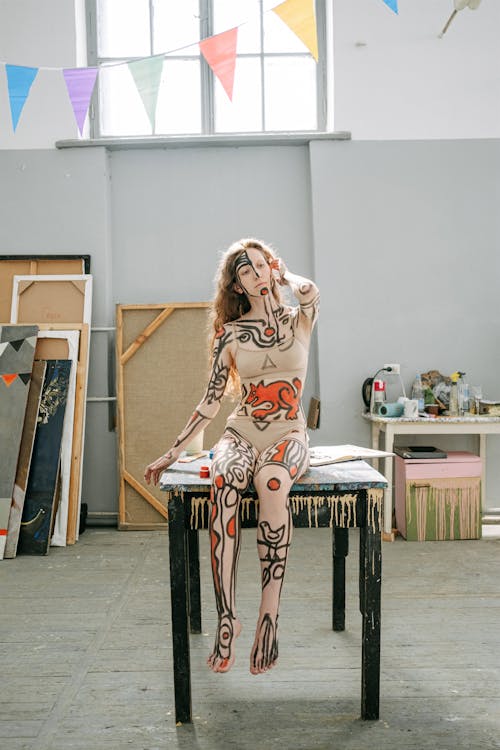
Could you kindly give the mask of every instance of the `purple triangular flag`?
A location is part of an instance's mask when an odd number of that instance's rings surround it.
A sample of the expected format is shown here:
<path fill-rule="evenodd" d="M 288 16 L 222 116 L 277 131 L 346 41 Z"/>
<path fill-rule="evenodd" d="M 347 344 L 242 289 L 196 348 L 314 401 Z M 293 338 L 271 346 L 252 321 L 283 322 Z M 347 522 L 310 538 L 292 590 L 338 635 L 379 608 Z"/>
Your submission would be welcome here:
<path fill-rule="evenodd" d="M 80 133 L 82 135 L 85 120 L 96 80 L 98 69 L 95 67 L 83 68 L 63 69 L 63 73 L 69 96 Z"/>

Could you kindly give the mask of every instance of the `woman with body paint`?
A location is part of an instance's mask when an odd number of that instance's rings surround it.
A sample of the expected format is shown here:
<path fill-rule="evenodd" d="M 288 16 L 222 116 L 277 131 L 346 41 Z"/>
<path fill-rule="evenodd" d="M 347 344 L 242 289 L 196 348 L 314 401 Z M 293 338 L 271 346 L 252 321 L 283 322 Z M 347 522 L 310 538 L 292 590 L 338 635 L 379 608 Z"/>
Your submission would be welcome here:
<path fill-rule="evenodd" d="M 215 672 L 227 672 L 235 660 L 235 640 L 242 629 L 236 613 L 236 576 L 240 545 L 240 501 L 252 481 L 259 498 L 257 545 L 261 565 L 262 595 L 255 636 L 250 657 L 250 671 L 254 674 L 263 673 L 275 665 L 278 655 L 278 611 L 292 529 L 289 494 L 293 482 L 308 468 L 308 441 L 305 419 L 300 400 L 306 373 L 310 338 L 318 311 L 319 291 L 314 283 L 289 271 L 284 263 L 263 243 L 254 239 L 244 239 L 232 245 L 221 260 L 216 278 L 216 293 L 212 306 L 212 369 L 205 394 L 171 449 L 147 467 L 144 475 L 147 483 L 157 483 L 162 472 L 175 462 L 184 448 L 216 416 L 228 382 L 239 392 L 239 404 L 227 420 L 225 430 L 215 449 L 211 468 L 212 500 L 210 519 L 211 560 L 218 618 L 214 647 L 206 663 Z M 283 305 L 279 286 L 290 286 L 298 302 L 298 307 Z"/>

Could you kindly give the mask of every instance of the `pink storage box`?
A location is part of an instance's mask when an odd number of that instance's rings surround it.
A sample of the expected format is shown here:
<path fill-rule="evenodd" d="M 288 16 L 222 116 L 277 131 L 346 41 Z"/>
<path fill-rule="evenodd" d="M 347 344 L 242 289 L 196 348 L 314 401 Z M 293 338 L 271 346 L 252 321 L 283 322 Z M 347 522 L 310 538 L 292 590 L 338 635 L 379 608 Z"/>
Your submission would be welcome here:
<path fill-rule="evenodd" d="M 405 459 L 395 456 L 395 499 L 396 527 L 403 537 L 411 541 L 466 539 L 476 539 L 481 537 L 481 486 L 482 462 L 480 457 L 468 452 L 450 451 L 446 459 Z"/>

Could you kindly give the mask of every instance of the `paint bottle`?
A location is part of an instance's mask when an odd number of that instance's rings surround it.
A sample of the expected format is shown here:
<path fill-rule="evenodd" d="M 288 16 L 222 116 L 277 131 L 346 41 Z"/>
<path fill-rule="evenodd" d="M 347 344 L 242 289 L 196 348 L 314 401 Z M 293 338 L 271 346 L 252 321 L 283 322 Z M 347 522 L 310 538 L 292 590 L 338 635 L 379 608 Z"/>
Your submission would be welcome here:
<path fill-rule="evenodd" d="M 381 380 L 374 380 L 373 385 L 374 390 L 373 395 L 373 413 L 377 415 L 380 411 L 380 408 L 384 403 L 386 399 L 385 381 Z"/>
<path fill-rule="evenodd" d="M 412 387 L 412 400 L 418 400 L 418 411 L 423 413 L 425 404 L 424 399 L 424 394 L 422 382 L 420 373 L 417 373 L 414 381 Z"/>

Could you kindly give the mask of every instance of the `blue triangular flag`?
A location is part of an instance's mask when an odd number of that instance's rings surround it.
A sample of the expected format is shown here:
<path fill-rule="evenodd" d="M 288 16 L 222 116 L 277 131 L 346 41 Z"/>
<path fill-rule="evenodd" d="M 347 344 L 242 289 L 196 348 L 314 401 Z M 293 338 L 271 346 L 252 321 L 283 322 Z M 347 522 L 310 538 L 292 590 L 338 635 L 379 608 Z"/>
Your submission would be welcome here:
<path fill-rule="evenodd" d="M 8 89 L 13 127 L 15 132 L 23 108 L 33 82 L 38 72 L 38 68 L 33 68 L 29 67 L 6 64 L 6 70 L 8 85 Z"/>
<path fill-rule="evenodd" d="M 384 0 L 385 4 L 392 10 L 398 15 L 398 11 L 397 0 Z"/>

